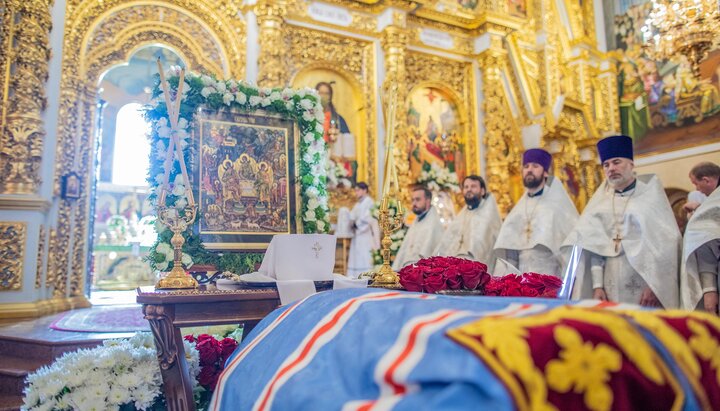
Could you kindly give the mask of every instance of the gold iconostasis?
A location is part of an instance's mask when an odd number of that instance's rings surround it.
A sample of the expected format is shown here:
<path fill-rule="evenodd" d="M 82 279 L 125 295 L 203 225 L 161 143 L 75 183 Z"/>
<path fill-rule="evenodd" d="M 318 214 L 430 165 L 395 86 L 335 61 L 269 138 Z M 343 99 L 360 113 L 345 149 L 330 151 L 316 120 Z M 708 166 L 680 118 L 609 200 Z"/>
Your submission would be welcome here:
<path fill-rule="evenodd" d="M 420 182 L 452 193 L 464 175 L 484 174 L 504 214 L 523 192 L 518 176 L 521 153 L 525 148 L 543 146 L 556 158 L 556 175 L 570 187 L 581 209 L 600 181 L 594 144 L 601 135 L 620 131 L 617 79 L 617 55 L 599 50 L 593 3 L 570 0 L 415 1 L 375 0 L 279 1 L 261 0 L 254 3 L 216 0 L 177 1 L 67 0 L 58 2 L 9 0 L 2 12 L 0 67 L 7 92 L 2 100 L 2 156 L 5 172 L 0 175 L 0 204 L 6 211 L 29 210 L 28 217 L 5 218 L 2 242 L 24 257 L 24 264 L 5 267 L 11 278 L 4 289 L 14 292 L 6 311 L 21 316 L 87 304 L 89 250 L 96 207 L 94 166 L 107 140 L 98 140 L 98 131 L 108 119 L 99 108 L 119 83 L 99 89 L 107 73 L 124 66 L 150 46 L 169 51 L 186 69 L 225 78 L 254 82 L 263 87 L 316 88 L 325 108 L 324 132 L 333 165 L 329 180 L 332 206 L 351 205 L 354 200 L 349 185 L 365 180 L 377 198 L 385 151 L 381 91 L 397 84 L 396 144 L 393 152 L 404 197 L 410 185 Z M 69 174 L 77 177 L 81 187 L 77 196 L 64 196 L 62 183 Z M 148 68 L 143 76 L 151 78 L 154 72 Z"/>

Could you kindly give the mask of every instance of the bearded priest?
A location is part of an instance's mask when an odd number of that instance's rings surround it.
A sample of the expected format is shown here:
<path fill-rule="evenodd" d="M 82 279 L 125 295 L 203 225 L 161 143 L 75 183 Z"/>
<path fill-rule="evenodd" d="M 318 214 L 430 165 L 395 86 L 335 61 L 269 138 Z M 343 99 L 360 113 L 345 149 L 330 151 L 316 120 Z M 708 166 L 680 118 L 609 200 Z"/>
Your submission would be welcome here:
<path fill-rule="evenodd" d="M 626 136 L 612 136 L 599 141 L 597 145 L 606 180 L 597 190 L 583 212 L 576 227 L 563 242 L 563 251 L 568 253 L 574 244 L 583 247 L 583 264 L 579 267 L 574 291 L 575 297 L 589 298 L 667 308 L 677 308 L 679 303 L 678 274 L 681 238 L 674 216 L 660 180 L 654 175 L 635 176 L 634 170 L 632 139 Z"/>
<path fill-rule="evenodd" d="M 693 168 L 691 175 L 693 182 L 700 192 L 708 196 L 704 201 L 695 211 L 689 221 L 685 231 L 683 249 L 683 263 L 680 280 L 681 288 L 681 300 L 684 308 L 692 310 L 698 306 L 711 313 L 718 314 L 718 273 L 720 269 L 720 167 L 712 163 L 702 163 Z"/>
<path fill-rule="evenodd" d="M 543 149 L 536 148 L 527 150 L 523 155 L 522 175 L 523 183 L 527 190 L 505 219 L 495 244 L 495 251 L 499 257 L 504 257 L 511 264 L 519 269 L 520 273 L 531 272 L 560 276 L 562 267 L 559 251 L 562 242 L 573 228 L 579 216 L 577 211 L 561 182 L 548 174 L 552 161 L 552 155 Z"/>
<path fill-rule="evenodd" d="M 501 224 L 501 219 L 496 201 L 493 195 L 487 191 L 485 181 L 478 175 L 469 175 L 463 181 L 463 193 L 466 206 L 454 219 L 448 227 L 439 244 L 435 254 L 442 256 L 463 256 L 471 254 L 475 260 L 487 264 L 489 273 L 493 271 L 496 257 L 493 249 Z"/>
<path fill-rule="evenodd" d="M 440 220 L 440 216 L 432 205 L 432 194 L 430 190 L 423 186 L 414 186 L 411 191 L 412 211 L 417 216 L 415 220 L 408 230 L 399 249 L 392 266 L 394 271 L 398 271 L 407 264 L 415 262 L 424 257 L 430 257 L 440 241 L 444 228 Z"/>

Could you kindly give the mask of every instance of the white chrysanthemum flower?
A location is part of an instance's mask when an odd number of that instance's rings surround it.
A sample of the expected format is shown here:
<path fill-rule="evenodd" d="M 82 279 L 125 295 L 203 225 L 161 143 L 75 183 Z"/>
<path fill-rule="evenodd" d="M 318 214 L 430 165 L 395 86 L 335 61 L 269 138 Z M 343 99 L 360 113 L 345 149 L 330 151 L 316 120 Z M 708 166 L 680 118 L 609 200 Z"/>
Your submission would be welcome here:
<path fill-rule="evenodd" d="M 245 104 L 247 101 L 247 97 L 243 92 L 237 91 L 239 92 L 235 93 L 235 101 L 240 104 Z"/>
<path fill-rule="evenodd" d="M 221 80 L 216 82 L 214 87 L 219 91 L 217 92 L 224 93 L 227 89 L 227 87 L 224 81 Z"/>
<path fill-rule="evenodd" d="M 315 119 L 315 118 L 312 111 L 304 111 L 302 115 L 303 120 L 309 122 Z"/>
<path fill-rule="evenodd" d="M 181 210 L 185 209 L 188 204 L 188 202 L 185 197 L 178 199 L 175 203 L 175 207 L 177 210 Z"/>
<path fill-rule="evenodd" d="M 307 99 L 304 99 L 300 100 L 300 105 L 303 109 L 307 110 L 311 110 L 314 109 L 314 104 L 311 100 Z"/>
<path fill-rule="evenodd" d="M 306 193 L 311 199 L 312 197 L 319 198 L 319 190 L 315 187 L 310 186 L 306 191 Z"/>
<path fill-rule="evenodd" d="M 177 124 L 179 129 L 184 130 L 188 128 L 189 124 L 188 120 L 182 117 L 180 117 Z"/>
<path fill-rule="evenodd" d="M 230 79 L 227 83 L 228 88 L 232 91 L 236 91 L 238 87 L 238 83 L 234 80 Z"/>
<path fill-rule="evenodd" d="M 324 133 L 324 127 L 322 123 L 318 122 L 315 127 L 315 131 L 318 133 Z"/>
<path fill-rule="evenodd" d="M 290 100 L 285 103 L 285 106 L 288 111 L 292 111 L 294 108 L 294 102 L 291 100 Z"/>
<path fill-rule="evenodd" d="M 285 100 L 291 99 L 294 95 L 295 94 L 293 90 L 287 87 L 283 89 L 281 93 L 282 98 Z"/>
<path fill-rule="evenodd" d="M 193 261 L 190 255 L 185 253 L 183 253 L 182 256 L 182 260 L 183 266 L 184 264 L 186 268 L 190 268 L 193 264 Z"/>
<path fill-rule="evenodd" d="M 202 83 L 204 86 L 208 86 L 214 84 L 215 82 L 212 77 L 211 77 L 207 75 L 202 75 L 201 78 Z"/>
<path fill-rule="evenodd" d="M 262 107 L 265 107 L 271 104 L 272 102 L 270 98 L 268 97 L 264 97 L 266 98 L 262 98 L 260 103 Z"/>
<path fill-rule="evenodd" d="M 325 230 L 325 222 L 321 220 L 319 220 L 316 223 L 317 229 L 320 233 L 321 232 Z"/>
<path fill-rule="evenodd" d="M 251 96 L 249 100 L 250 105 L 254 107 L 260 104 L 261 98 L 262 97 L 256 96 Z"/>
<path fill-rule="evenodd" d="M 184 185 L 182 184 L 175 184 L 171 193 L 177 196 L 181 196 L 184 195 L 186 190 Z"/>
<path fill-rule="evenodd" d="M 314 211 L 313 210 L 310 210 L 306 211 L 304 218 L 305 221 L 310 221 L 308 222 L 316 221 L 316 216 Z"/>
<path fill-rule="evenodd" d="M 310 144 L 314 142 L 315 140 L 315 135 L 312 133 L 306 133 L 303 138 L 303 141 L 308 144 Z"/>
<path fill-rule="evenodd" d="M 229 93 L 225 93 L 223 96 L 223 102 L 224 104 L 229 106 L 234 100 L 234 98 L 233 94 Z"/>
<path fill-rule="evenodd" d="M 264 88 L 259 89 L 260 94 L 264 96 L 268 96 L 272 93 L 272 89 L 267 87 L 262 87 Z"/>
<path fill-rule="evenodd" d="M 272 101 L 282 100 L 282 97 L 280 93 L 276 91 L 274 91 L 269 95 L 269 99 Z"/>
<path fill-rule="evenodd" d="M 166 255 L 173 252 L 173 249 L 171 245 L 163 242 L 158 244 L 156 248 L 156 252 L 162 254 L 166 254 Z"/>
<path fill-rule="evenodd" d="M 166 271 L 168 269 L 170 262 L 171 261 L 166 260 L 165 261 L 158 263 L 156 263 L 154 264 L 156 269 L 162 272 Z"/>
<path fill-rule="evenodd" d="M 205 87 L 201 90 L 201 94 L 204 98 L 208 98 L 209 95 L 216 92 L 216 89 L 213 87 L 207 86 L 209 87 Z"/>
<path fill-rule="evenodd" d="M 306 96 L 308 88 L 304 88 L 302 89 L 301 89 L 295 94 L 301 98 L 304 98 Z"/>

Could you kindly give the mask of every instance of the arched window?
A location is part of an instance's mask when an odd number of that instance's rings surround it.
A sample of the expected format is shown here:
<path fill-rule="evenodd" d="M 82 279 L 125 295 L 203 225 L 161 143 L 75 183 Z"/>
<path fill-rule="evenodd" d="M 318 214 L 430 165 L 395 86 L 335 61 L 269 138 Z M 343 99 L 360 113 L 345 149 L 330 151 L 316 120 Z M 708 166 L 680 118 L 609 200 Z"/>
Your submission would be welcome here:
<path fill-rule="evenodd" d="M 143 116 L 141 103 L 128 103 L 118 110 L 113 157 L 113 164 L 112 183 L 118 185 L 147 186 L 147 175 L 149 164 L 150 145 L 147 135 L 150 130 L 150 126 Z"/>

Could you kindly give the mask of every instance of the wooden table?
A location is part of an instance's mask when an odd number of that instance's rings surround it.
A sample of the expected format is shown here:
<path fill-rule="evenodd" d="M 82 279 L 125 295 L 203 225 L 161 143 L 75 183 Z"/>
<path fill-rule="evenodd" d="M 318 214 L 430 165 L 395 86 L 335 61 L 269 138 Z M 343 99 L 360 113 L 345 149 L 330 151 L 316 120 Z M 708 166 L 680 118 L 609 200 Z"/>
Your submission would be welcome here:
<path fill-rule="evenodd" d="M 141 287 L 137 289 L 137 302 L 143 305 L 144 317 L 148 320 L 153 333 L 164 386 L 164 393 L 169 410 L 195 410 L 191 380 L 185 355 L 181 327 L 230 324 L 243 324 L 243 336 L 246 336 L 259 321 L 280 305 L 279 295 L 276 289 L 244 289 L 222 290 L 212 286 L 202 287 L 194 290 L 156 290 L 152 287 Z"/>

